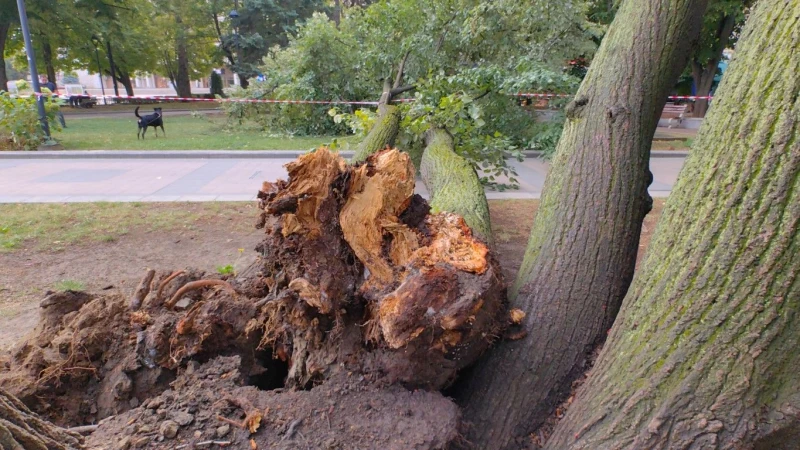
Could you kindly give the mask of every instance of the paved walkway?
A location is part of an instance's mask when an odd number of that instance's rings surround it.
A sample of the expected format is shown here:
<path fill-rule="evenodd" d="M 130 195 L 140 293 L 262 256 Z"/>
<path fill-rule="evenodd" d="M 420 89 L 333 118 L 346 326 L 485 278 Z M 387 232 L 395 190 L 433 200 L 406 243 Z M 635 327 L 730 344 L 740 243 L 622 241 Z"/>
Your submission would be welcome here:
<path fill-rule="evenodd" d="M 188 158 L 164 155 L 158 158 L 132 157 L 116 158 L 81 157 L 74 155 L 69 158 L 32 158 L 0 157 L 0 203 L 92 202 L 97 201 L 130 202 L 135 201 L 252 201 L 263 180 L 272 180 L 287 176 L 283 166 L 293 158 L 255 158 L 256 154 L 248 154 L 249 158 L 222 156 L 218 151 L 212 159 L 197 153 Z M 548 168 L 547 163 L 537 158 L 528 158 L 522 163 L 514 161 L 521 189 L 502 192 L 486 191 L 489 199 L 508 198 L 539 198 Z M 650 189 L 652 196 L 661 197 L 668 195 L 685 158 L 675 156 L 653 157 L 651 165 L 655 180 Z M 423 195 L 428 194 L 419 180 L 416 189 Z"/>

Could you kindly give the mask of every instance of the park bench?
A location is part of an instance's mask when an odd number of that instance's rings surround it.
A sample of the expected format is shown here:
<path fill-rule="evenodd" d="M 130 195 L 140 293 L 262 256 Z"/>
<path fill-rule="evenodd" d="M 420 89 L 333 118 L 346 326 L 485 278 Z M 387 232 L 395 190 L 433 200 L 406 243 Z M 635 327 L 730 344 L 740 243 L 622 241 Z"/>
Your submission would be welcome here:
<path fill-rule="evenodd" d="M 682 123 L 684 117 L 687 111 L 688 105 L 686 104 L 682 104 L 666 103 L 660 118 L 669 120 L 669 128 L 674 128 Z"/>
<path fill-rule="evenodd" d="M 90 108 L 97 104 L 97 99 L 85 93 L 83 86 L 79 84 L 65 84 L 64 87 L 65 94 L 61 97 L 69 101 L 70 106 L 82 108 Z"/>

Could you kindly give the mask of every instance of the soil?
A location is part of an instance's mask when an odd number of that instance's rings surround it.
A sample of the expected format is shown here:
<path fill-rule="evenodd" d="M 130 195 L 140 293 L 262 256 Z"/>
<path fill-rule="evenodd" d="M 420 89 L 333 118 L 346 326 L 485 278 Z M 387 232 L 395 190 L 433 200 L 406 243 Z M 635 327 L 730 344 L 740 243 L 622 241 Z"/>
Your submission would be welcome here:
<path fill-rule="evenodd" d="M 437 392 L 410 391 L 397 386 L 377 386 L 356 376 L 330 382 L 310 390 L 260 390 L 253 386 L 240 386 L 245 381 L 239 370 L 239 357 L 218 357 L 201 366 L 193 361 L 172 384 L 172 388 L 145 402 L 141 406 L 103 422 L 98 430 L 89 437 L 87 445 L 91 449 L 125 449 L 133 447 L 177 448 L 182 445 L 192 448 L 227 446 L 237 449 L 249 448 L 256 449 L 431 449 L 443 448 L 455 439 L 460 416 L 457 406 Z"/>
<path fill-rule="evenodd" d="M 0 254 L 0 351 L 10 348 L 38 323 L 38 302 L 62 280 L 74 280 L 83 284 L 86 291 L 130 294 L 147 268 L 184 267 L 190 262 L 189 266 L 212 273 L 220 266 L 231 264 L 240 270 L 256 259 L 253 250 L 264 233 L 254 228 L 255 218 L 249 223 L 233 225 L 226 220 L 212 219 L 194 223 L 191 231 L 179 230 L 142 233 L 133 232 L 122 236 L 114 242 L 94 242 L 71 246 L 57 252 L 28 249 Z"/>

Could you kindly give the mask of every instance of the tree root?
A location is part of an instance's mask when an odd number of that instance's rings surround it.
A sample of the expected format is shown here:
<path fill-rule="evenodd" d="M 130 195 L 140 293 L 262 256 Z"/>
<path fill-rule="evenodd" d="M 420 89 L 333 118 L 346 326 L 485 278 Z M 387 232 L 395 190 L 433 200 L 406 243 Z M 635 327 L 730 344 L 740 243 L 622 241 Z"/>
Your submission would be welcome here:
<path fill-rule="evenodd" d="M 33 413 L 20 401 L 4 390 L 0 388 L 0 448 L 12 450 L 70 450 L 80 448 L 83 440 L 80 434 L 58 427 L 53 424 L 42 419 Z"/>
<path fill-rule="evenodd" d="M 171 280 L 187 272 L 184 269 L 175 271 L 162 281 L 159 285 L 156 296 L 158 299 L 162 298 L 163 291 Z"/>
<path fill-rule="evenodd" d="M 171 299 L 164 304 L 164 307 L 171 310 L 177 302 L 187 293 L 194 290 L 206 287 L 217 286 L 221 286 L 227 290 L 232 295 L 236 295 L 235 289 L 227 282 L 223 280 L 195 280 L 197 281 L 189 282 L 182 287 L 173 295 Z"/>

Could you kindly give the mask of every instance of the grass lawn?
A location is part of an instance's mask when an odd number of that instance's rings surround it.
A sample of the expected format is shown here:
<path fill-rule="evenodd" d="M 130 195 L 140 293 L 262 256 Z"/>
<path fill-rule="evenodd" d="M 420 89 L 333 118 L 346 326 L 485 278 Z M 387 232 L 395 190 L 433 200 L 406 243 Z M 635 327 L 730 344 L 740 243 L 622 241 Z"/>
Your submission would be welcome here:
<path fill-rule="evenodd" d="M 92 108 L 74 108 L 67 106 L 62 106 L 61 110 L 66 117 L 75 114 L 82 114 L 95 113 L 101 115 L 106 112 L 132 112 L 137 105 L 131 104 L 121 104 L 103 105 L 100 99 L 100 103 Z M 155 104 L 146 104 L 140 105 L 142 111 L 151 111 L 155 106 L 162 107 L 164 111 L 176 110 L 195 110 L 218 109 L 221 105 L 216 102 L 166 102 Z"/>
<path fill-rule="evenodd" d="M 128 117 L 104 117 L 100 114 L 96 117 L 67 118 L 67 127 L 60 132 L 54 133 L 54 137 L 68 150 L 309 150 L 337 139 L 343 149 L 348 149 L 353 137 L 309 137 L 271 136 L 253 127 L 242 127 L 233 131 L 225 129 L 226 119 L 223 115 L 169 116 L 165 117 L 166 138 L 162 136 L 159 128 L 159 138 L 155 137 L 154 129 L 150 127 L 144 140 L 136 140 L 137 120 L 133 114 Z M 146 106 L 144 112 L 151 112 Z"/>
<path fill-rule="evenodd" d="M 99 202 L 93 203 L 49 204 L 0 204 L 0 254 L 26 248 L 37 250 L 61 250 L 75 244 L 97 242 L 111 243 L 132 231 L 146 232 L 169 231 L 185 229 L 195 223 L 208 221 L 222 217 L 226 219 L 244 217 L 243 223 L 252 228 L 251 219 L 256 216 L 255 203 L 240 202 L 176 203 L 122 203 Z"/>
<path fill-rule="evenodd" d="M 685 151 L 689 150 L 693 142 L 693 139 L 687 139 L 685 140 L 654 140 L 652 144 L 652 150 L 672 150 Z"/>

